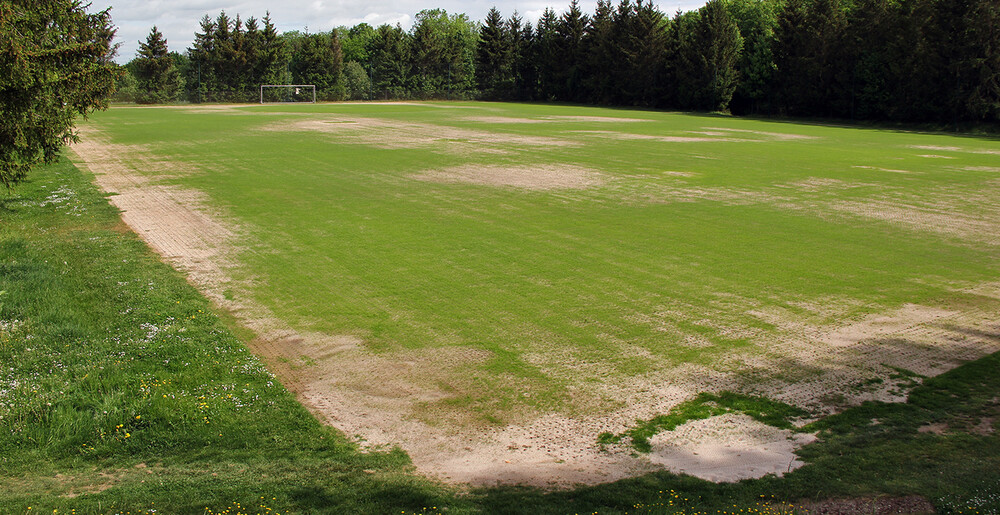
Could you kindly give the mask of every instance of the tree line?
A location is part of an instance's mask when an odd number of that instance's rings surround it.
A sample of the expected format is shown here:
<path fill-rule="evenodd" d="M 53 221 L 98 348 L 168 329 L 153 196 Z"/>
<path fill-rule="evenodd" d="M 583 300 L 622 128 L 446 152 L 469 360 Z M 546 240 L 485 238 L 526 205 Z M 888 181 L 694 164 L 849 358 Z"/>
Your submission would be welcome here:
<path fill-rule="evenodd" d="M 1000 4 L 994 0 L 712 0 L 697 10 L 666 15 L 649 0 L 599 0 L 593 14 L 584 13 L 575 0 L 560 14 L 547 8 L 536 23 L 527 23 L 516 12 L 506 18 L 494 7 L 481 23 L 438 9 L 420 11 L 410 31 L 395 25 L 341 27 L 325 33 L 277 32 L 271 18 L 241 20 L 224 14 L 203 18 L 192 47 L 183 53 L 170 52 L 155 26 L 119 82 L 119 99 L 146 102 L 186 101 L 256 101 L 261 84 L 316 84 L 319 99 L 470 98 L 572 102 L 756 114 L 948 123 L 1000 121 Z"/>

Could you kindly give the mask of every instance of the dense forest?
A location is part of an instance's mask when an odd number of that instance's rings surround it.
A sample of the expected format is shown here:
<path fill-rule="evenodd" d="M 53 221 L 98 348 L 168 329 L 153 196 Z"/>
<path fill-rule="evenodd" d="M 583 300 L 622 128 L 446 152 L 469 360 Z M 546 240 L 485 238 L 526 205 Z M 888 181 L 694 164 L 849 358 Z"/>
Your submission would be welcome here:
<path fill-rule="evenodd" d="M 261 84 L 315 84 L 320 99 L 467 98 L 572 102 L 755 114 L 947 123 L 1000 121 L 1000 3 L 995 0 L 712 0 L 698 10 L 666 15 L 648 0 L 599 0 L 595 12 L 587 15 L 574 0 L 561 15 L 548 8 L 534 25 L 515 13 L 506 18 L 494 8 L 481 23 L 438 9 L 421 11 L 410 30 L 391 25 L 342 27 L 323 33 L 277 32 L 269 15 L 261 20 L 227 16 L 203 17 L 192 47 L 181 53 L 171 51 L 155 26 L 119 82 L 118 100 L 145 102 L 189 101 L 194 102 L 257 101 Z"/>

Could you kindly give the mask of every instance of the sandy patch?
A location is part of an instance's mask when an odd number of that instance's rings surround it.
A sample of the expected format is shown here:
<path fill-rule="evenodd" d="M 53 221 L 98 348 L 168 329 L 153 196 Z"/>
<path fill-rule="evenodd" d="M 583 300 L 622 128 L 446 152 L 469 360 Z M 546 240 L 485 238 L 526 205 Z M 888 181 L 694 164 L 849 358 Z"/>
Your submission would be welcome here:
<path fill-rule="evenodd" d="M 854 345 L 867 338 L 874 338 L 903 331 L 916 326 L 929 323 L 944 317 L 957 314 L 956 312 L 912 304 L 908 304 L 894 312 L 883 315 L 873 315 L 861 321 L 841 327 L 816 335 L 817 341 L 837 347 L 842 347 Z"/>
<path fill-rule="evenodd" d="M 908 148 L 920 149 L 922 150 L 943 151 L 962 151 L 961 147 L 949 146 L 923 145 L 913 145 Z"/>
<path fill-rule="evenodd" d="M 686 136 L 662 136 L 619 132 L 615 131 L 585 130 L 571 132 L 580 134 L 595 135 L 610 139 L 626 141 L 633 140 L 641 140 L 671 143 L 719 142 L 752 141 L 743 139 L 727 138 L 700 137 Z"/>
<path fill-rule="evenodd" d="M 916 157 L 920 157 L 934 159 L 955 159 L 955 157 L 951 156 L 938 155 L 930 154 L 921 154 Z"/>
<path fill-rule="evenodd" d="M 913 172 L 907 170 L 895 169 L 891 169 L 879 167 L 871 166 L 860 165 L 856 165 L 851 168 L 876 170 L 881 171 L 893 173 L 897 173 L 908 174 Z"/>
<path fill-rule="evenodd" d="M 676 473 L 683 473 L 716 482 L 733 482 L 745 479 L 759 478 L 769 474 L 780 476 L 804 465 L 794 454 L 798 448 L 815 440 L 815 436 L 808 434 L 800 434 L 766 425 L 746 415 L 730 413 L 705 419 L 690 421 L 670 431 L 658 434 L 650 440 L 653 449 L 649 457 L 652 462 L 663 466 Z"/>
<path fill-rule="evenodd" d="M 982 166 L 973 166 L 969 167 L 965 167 L 962 169 L 968 171 L 989 172 L 1000 172 L 1000 167 Z"/>
<path fill-rule="evenodd" d="M 772 132 L 743 129 L 724 128 L 716 127 L 703 127 L 703 129 L 714 131 L 720 131 L 724 133 L 745 133 L 765 136 L 770 139 L 778 141 L 805 140 L 818 139 L 818 137 L 798 134 Z"/>
<path fill-rule="evenodd" d="M 506 153 L 510 147 L 563 147 L 580 146 L 577 142 L 551 137 L 523 135 L 441 125 L 395 121 L 376 118 L 337 116 L 309 117 L 302 120 L 269 125 L 260 129 L 268 131 L 301 131 L 326 133 L 336 136 L 339 141 L 367 145 L 383 149 L 431 148 L 458 154 L 489 154 Z"/>
<path fill-rule="evenodd" d="M 549 120 L 528 118 L 509 117 L 497 116 L 477 116 L 473 117 L 466 117 L 461 120 L 466 121 L 495 124 L 536 124 L 549 122 L 547 121 Z"/>
<path fill-rule="evenodd" d="M 950 199 L 941 199 L 931 203 L 897 200 L 890 200 L 883 197 L 864 200 L 842 200 L 828 203 L 827 207 L 833 210 L 897 224 L 918 230 L 934 232 L 949 238 L 954 238 L 1000 246 L 1000 211 L 995 200 L 984 200 L 977 211 L 970 211 L 968 207 L 951 205 Z"/>
<path fill-rule="evenodd" d="M 576 122 L 599 123 L 626 123 L 645 122 L 650 120 L 633 118 L 615 117 L 589 116 L 546 116 L 546 120 L 565 122 Z"/>
<path fill-rule="evenodd" d="M 871 184 L 842 181 L 838 179 L 818 177 L 811 177 L 803 180 L 790 183 L 786 185 L 778 185 L 778 187 L 789 187 L 800 191 L 811 192 L 852 189 L 860 187 L 871 186 Z"/>
<path fill-rule="evenodd" d="M 626 123 L 645 122 L 650 120 L 631 118 L 588 116 L 547 116 L 539 118 L 526 118 L 514 117 L 492 116 L 487 117 L 482 116 L 478 117 L 467 117 L 462 120 L 486 123 L 509 124 L 532 124 L 564 122 L 605 123 Z"/>
<path fill-rule="evenodd" d="M 600 185 L 605 181 L 603 175 L 590 169 L 568 165 L 497 166 L 493 165 L 465 165 L 446 169 L 425 171 L 409 176 L 414 179 L 423 181 L 453 183 L 463 183 L 493 186 L 502 186 L 533 190 L 574 189 L 583 189 Z"/>

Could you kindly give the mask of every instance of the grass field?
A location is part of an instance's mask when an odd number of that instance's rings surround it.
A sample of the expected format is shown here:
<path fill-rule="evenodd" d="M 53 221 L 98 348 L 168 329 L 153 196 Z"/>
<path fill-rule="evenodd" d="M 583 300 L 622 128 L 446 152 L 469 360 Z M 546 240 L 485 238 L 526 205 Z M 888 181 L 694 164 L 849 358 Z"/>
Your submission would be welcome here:
<path fill-rule="evenodd" d="M 313 410 L 371 444 L 403 444 L 420 468 L 465 481 L 536 481 L 523 471 L 585 483 L 633 475 L 643 464 L 595 446 L 598 433 L 621 433 L 704 391 L 763 395 L 823 415 L 866 400 L 900 400 L 911 375 L 933 375 L 997 349 L 996 341 L 975 335 L 997 321 L 1000 143 L 987 139 L 585 107 L 465 103 L 115 109 L 97 116 L 85 134 L 106 153 L 79 151 L 127 217 L 156 208 L 155 220 L 132 222 L 147 239 L 164 240 L 159 250 L 192 272 L 201 288 L 257 332 L 256 349 Z M 612 475 L 595 477 L 571 461 L 584 453 Z M 455 463 L 457 449 L 466 449 L 469 463 Z M 535 451 L 504 452 L 515 445 Z"/>
<path fill-rule="evenodd" d="M 97 116 L 84 129 L 90 144 L 77 151 L 130 223 L 221 308 L 221 314 L 314 413 L 370 443 L 400 443 L 421 470 L 481 484 L 498 479 L 542 483 L 527 470 L 568 481 L 601 482 L 582 465 L 604 467 L 606 481 L 651 470 L 643 452 L 634 455 L 627 441 L 645 442 L 706 406 L 709 416 L 733 408 L 787 428 L 786 414 L 844 412 L 807 426 L 825 437 L 798 452 L 810 465 L 786 476 L 721 486 L 667 473 L 550 495 L 522 489 L 478 490 L 469 498 L 413 475 L 400 451 L 365 453 L 310 418 L 213 314 L 213 307 L 141 247 L 73 167 L 63 162 L 5 202 L 0 318 L 5 363 L 13 363 L 3 383 L 6 477 L 0 507 L 18 513 L 33 505 L 106 511 L 172 506 L 174 511 L 214 510 L 272 495 L 274 509 L 391 512 L 448 506 L 451 512 L 662 512 L 673 488 L 692 496 L 687 511 L 750 507 L 763 494 L 790 500 L 850 495 L 926 495 L 939 511 L 988 510 L 999 458 L 995 428 L 997 351 L 1000 143 L 990 139 L 582 107 L 465 103 L 196 108 L 117 108 Z M 981 357 L 936 379 L 922 379 Z M 509 448 L 514 440 L 545 452 Z"/>

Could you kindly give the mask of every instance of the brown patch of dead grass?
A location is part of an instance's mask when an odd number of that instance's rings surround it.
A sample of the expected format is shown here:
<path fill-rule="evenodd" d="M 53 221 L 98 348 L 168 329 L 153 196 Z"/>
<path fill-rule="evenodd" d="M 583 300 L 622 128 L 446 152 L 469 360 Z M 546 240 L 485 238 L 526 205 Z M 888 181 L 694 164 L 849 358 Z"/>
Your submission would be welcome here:
<path fill-rule="evenodd" d="M 396 121 L 376 118 L 337 116 L 333 117 L 311 117 L 307 119 L 268 125 L 259 130 L 276 131 L 296 131 L 319 132 L 334 135 L 341 141 L 384 149 L 437 148 L 450 153 L 467 154 L 485 153 L 489 154 L 506 153 L 508 147 L 524 146 L 533 147 L 556 147 L 579 146 L 577 142 L 551 137 L 531 136 L 442 125 Z"/>
<path fill-rule="evenodd" d="M 479 185 L 509 187 L 530 190 L 583 189 L 601 185 L 604 181 L 604 175 L 590 169 L 571 165 L 539 165 L 517 166 L 482 165 L 466 165 L 444 169 L 425 171 L 409 176 L 417 180 L 434 182 L 475 184 Z"/>

